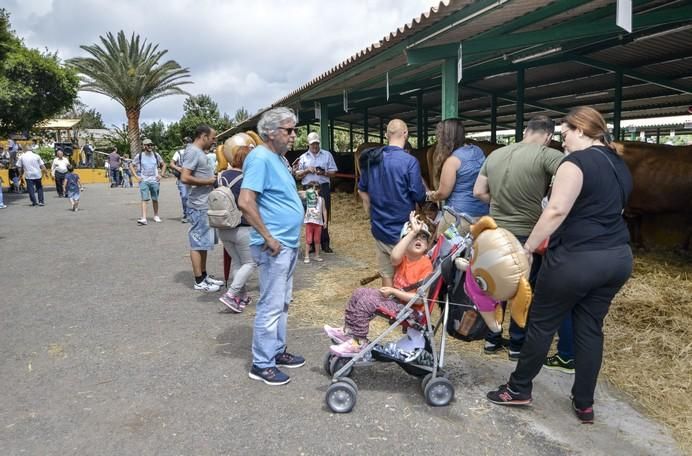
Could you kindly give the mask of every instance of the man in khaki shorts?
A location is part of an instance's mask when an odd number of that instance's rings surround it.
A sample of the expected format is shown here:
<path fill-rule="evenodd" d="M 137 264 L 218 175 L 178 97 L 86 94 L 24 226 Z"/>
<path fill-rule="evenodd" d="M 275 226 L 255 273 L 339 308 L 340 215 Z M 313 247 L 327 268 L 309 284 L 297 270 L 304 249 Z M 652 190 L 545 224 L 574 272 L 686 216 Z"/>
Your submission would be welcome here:
<path fill-rule="evenodd" d="M 417 203 L 423 203 L 426 197 L 426 193 L 422 178 L 420 166 L 416 158 L 407 153 L 404 149 L 408 136 L 407 124 L 398 119 L 393 119 L 387 126 L 386 138 L 388 142 L 387 146 L 366 150 L 360 157 L 361 176 L 358 185 L 358 191 L 363 201 L 364 208 L 371 220 L 371 231 L 375 239 L 379 272 L 382 277 L 382 285 L 391 287 L 394 269 L 391 263 L 391 251 L 399 240 L 402 227 L 408 221 L 410 212 L 415 209 Z"/>

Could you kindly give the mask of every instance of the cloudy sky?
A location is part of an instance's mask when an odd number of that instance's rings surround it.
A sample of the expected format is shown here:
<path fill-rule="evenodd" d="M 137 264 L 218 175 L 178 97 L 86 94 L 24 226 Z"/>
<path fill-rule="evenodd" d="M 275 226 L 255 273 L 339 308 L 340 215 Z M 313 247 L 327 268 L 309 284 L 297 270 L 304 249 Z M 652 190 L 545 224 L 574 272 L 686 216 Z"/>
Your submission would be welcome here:
<path fill-rule="evenodd" d="M 85 55 L 78 46 L 98 42 L 101 34 L 124 30 L 128 36 L 133 32 L 169 51 L 167 57 L 190 69 L 193 83 L 185 89 L 194 94 L 205 93 L 211 95 L 221 109 L 232 116 L 239 107 L 244 106 L 252 113 L 269 104 L 421 14 L 437 4 L 439 0 L 343 0 L 339 2 L 309 0 L 3 0 L 3 7 L 9 11 L 12 27 L 28 46 L 57 52 L 62 59 Z M 177 120 L 182 114 L 183 95 L 156 100 L 143 109 L 141 121 L 148 122 L 161 119 L 167 122 Z M 82 101 L 101 112 L 107 125 L 125 123 L 125 115 L 120 105 L 104 96 L 80 91 Z"/>

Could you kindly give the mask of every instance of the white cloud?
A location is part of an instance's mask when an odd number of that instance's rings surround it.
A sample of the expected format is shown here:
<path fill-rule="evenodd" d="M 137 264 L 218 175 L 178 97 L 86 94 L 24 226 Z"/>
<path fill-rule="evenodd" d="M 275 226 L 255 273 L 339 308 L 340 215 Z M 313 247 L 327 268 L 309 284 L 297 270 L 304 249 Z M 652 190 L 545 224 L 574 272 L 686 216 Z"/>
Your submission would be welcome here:
<path fill-rule="evenodd" d="M 242 105 L 252 112 L 271 103 L 408 22 L 439 2 L 432 0 L 346 0 L 338 3 L 315 0 L 223 0 L 151 0 L 146 2 L 130 0 L 5 0 L 13 27 L 29 46 L 58 52 L 65 59 L 83 54 L 79 46 L 98 42 L 100 34 L 122 30 L 129 34 L 134 32 L 168 51 L 167 57 L 190 69 L 193 83 L 185 88 L 192 94 L 207 93 L 218 103 L 221 109 L 231 115 Z M 176 96 L 158 100 L 142 109 L 142 121 L 175 120 L 181 116 L 184 97 Z M 102 95 L 79 93 L 84 102 L 101 112 L 107 124 L 122 124 L 125 120 L 124 112 L 116 102 Z"/>

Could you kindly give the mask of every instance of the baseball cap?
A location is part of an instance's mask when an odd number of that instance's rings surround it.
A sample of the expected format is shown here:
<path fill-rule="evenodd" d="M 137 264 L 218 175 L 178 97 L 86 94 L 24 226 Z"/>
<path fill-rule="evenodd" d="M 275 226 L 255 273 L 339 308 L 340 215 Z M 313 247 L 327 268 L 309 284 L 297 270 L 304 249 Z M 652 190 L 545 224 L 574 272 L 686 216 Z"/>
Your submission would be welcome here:
<path fill-rule="evenodd" d="M 308 144 L 316 143 L 315 142 L 319 143 L 320 141 L 319 135 L 315 132 L 312 132 L 307 135 Z"/>
<path fill-rule="evenodd" d="M 147 138 L 142 141 L 143 146 L 144 145 L 150 145 L 154 143 L 149 139 Z"/>
<path fill-rule="evenodd" d="M 412 228 L 411 227 L 410 222 L 406 222 L 403 227 L 400 234 L 400 238 L 404 238 L 409 232 Z M 428 238 L 429 240 L 431 237 L 431 233 L 429 228 L 427 224 L 423 222 L 422 227 L 420 233 L 425 234 Z"/>

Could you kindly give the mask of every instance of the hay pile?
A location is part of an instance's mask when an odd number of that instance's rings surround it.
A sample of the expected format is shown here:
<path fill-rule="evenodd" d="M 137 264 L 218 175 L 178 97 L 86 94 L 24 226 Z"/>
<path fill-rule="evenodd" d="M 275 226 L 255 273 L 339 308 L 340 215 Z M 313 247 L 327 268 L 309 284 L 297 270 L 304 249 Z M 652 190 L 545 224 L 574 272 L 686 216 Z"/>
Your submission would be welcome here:
<path fill-rule="evenodd" d="M 692 405 L 687 399 L 686 393 L 692 390 L 692 266 L 689 261 L 670 253 L 640 253 L 636 254 L 634 274 L 613 302 L 605 324 L 605 349 L 602 376 L 627 394 L 635 405 L 642 407 L 649 415 L 668 425 L 684 451 L 692 453 Z M 361 206 L 350 194 L 332 194 L 333 210 L 330 231 L 333 249 L 352 263 L 344 266 L 330 265 L 327 271 L 317 273 L 315 279 L 320 285 L 320 294 L 308 289 L 298 290 L 293 298 L 301 304 L 292 308 L 292 320 L 299 319 L 312 326 L 342 324 L 344 307 L 352 291 L 359 286 L 359 280 L 376 272 L 374 242 L 370 234 L 369 223 Z M 465 356 L 478 356 L 482 351 L 482 342 L 468 343 L 448 339 L 452 350 Z M 382 319 L 375 319 L 372 325 L 374 331 L 383 330 L 387 325 Z M 379 286 L 378 280 L 369 286 Z"/>

